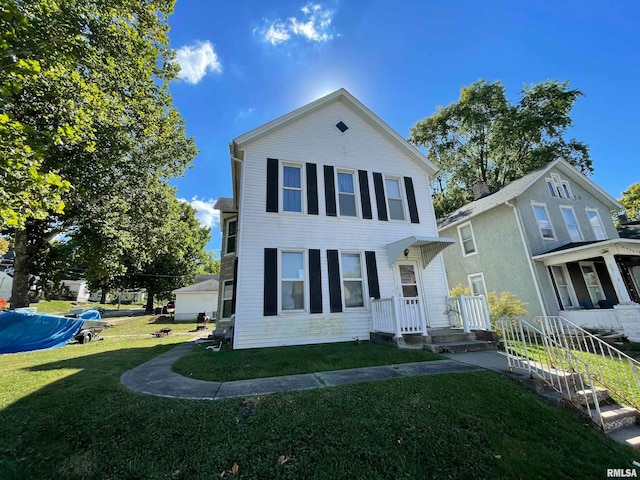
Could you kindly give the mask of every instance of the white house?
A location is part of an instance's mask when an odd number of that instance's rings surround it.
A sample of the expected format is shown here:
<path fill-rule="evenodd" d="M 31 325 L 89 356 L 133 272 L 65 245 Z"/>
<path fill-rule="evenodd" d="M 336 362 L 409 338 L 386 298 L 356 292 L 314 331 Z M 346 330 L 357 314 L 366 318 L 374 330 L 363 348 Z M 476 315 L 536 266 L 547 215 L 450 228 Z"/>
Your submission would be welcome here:
<path fill-rule="evenodd" d="M 86 280 L 71 280 L 67 279 L 62 281 L 61 286 L 62 290 L 65 286 L 69 292 L 68 297 L 77 302 L 84 303 L 89 301 L 90 293 Z"/>
<path fill-rule="evenodd" d="M 372 330 L 397 332 L 396 325 L 386 329 L 380 324 L 402 318 L 411 324 L 408 331 L 425 335 L 429 327 L 449 327 L 445 313 L 448 288 L 440 251 L 452 243 L 452 239 L 439 238 L 430 193 L 430 180 L 438 170 L 428 159 L 348 92 L 341 89 L 234 139 L 230 145 L 234 199 L 237 209 L 237 227 L 234 231 L 237 260 L 236 284 L 228 290 L 234 294 L 235 323 L 233 330 L 233 346 L 239 349 L 272 346 L 348 341 L 368 338 Z"/>
<path fill-rule="evenodd" d="M 185 320 L 196 320 L 198 313 L 203 312 L 212 319 L 215 318 L 218 301 L 219 279 L 215 276 L 197 276 L 194 284 L 172 291 L 175 296 L 175 310 L 174 317 L 176 321 Z"/>

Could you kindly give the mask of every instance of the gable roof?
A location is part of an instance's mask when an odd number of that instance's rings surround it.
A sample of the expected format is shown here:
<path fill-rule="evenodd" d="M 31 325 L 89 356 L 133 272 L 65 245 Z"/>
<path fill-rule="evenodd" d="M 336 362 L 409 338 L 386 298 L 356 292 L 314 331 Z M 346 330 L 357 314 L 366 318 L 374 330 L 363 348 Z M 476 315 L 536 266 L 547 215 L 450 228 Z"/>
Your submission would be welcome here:
<path fill-rule="evenodd" d="M 216 201 L 213 208 L 222 212 L 229 212 L 236 211 L 235 204 L 233 198 L 227 197 L 219 197 Z"/>
<path fill-rule="evenodd" d="M 252 130 L 234 139 L 230 146 L 232 159 L 242 159 L 240 151 L 252 143 L 273 133 L 326 106 L 338 101 L 342 102 L 351 109 L 395 146 L 427 170 L 430 176 L 435 176 L 438 171 L 438 167 L 416 148 L 394 130 L 345 89 L 340 89 L 276 119 Z"/>
<path fill-rule="evenodd" d="M 219 283 L 217 279 L 213 278 L 208 280 L 202 281 L 189 286 L 183 287 L 172 291 L 172 293 L 197 293 L 218 292 L 219 287 Z"/>
<path fill-rule="evenodd" d="M 537 181 L 548 173 L 551 169 L 556 168 L 588 190 L 611 210 L 619 210 L 623 208 L 620 203 L 591 180 L 562 158 L 560 157 L 544 166 L 532 171 L 520 178 L 511 182 L 500 190 L 494 193 L 470 203 L 439 219 L 437 223 L 439 230 L 459 224 L 500 205 L 521 195 Z"/>

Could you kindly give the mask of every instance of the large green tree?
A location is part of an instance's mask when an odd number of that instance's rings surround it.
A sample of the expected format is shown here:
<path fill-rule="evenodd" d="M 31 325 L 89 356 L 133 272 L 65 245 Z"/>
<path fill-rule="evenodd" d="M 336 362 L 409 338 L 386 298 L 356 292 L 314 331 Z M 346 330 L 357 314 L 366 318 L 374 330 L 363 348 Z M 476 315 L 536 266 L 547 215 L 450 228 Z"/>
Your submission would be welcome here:
<path fill-rule="evenodd" d="M 0 210 L 13 212 L 8 226 L 15 227 L 16 270 L 11 304 L 16 307 L 28 304 L 28 280 L 33 258 L 56 233 L 80 231 L 100 235 L 117 225 L 113 218 L 106 222 L 108 215 L 121 214 L 123 220 L 133 204 L 132 192 L 147 192 L 150 185 L 159 185 L 168 178 L 180 174 L 196 154 L 193 140 L 186 138 L 183 122 L 172 104 L 167 83 L 176 76 L 178 68 L 172 61 L 173 53 L 168 47 L 168 16 L 173 10 L 174 0 L 143 2 L 136 0 L 29 0 L 8 0 L 2 8 L 2 30 L 7 31 L 0 44 L 1 61 L 8 66 L 8 87 L 1 90 L 0 122 L 12 127 L 8 135 L 1 130 L 2 142 L 16 151 L 25 146 L 12 165 L 5 163 L 6 157 L 1 157 L 8 186 L 3 189 Z M 112 233 L 124 244 L 136 241 L 125 228 L 122 236 Z M 27 68 L 27 73 L 10 73 Z M 22 201 L 27 196 L 32 203 Z"/>
<path fill-rule="evenodd" d="M 630 221 L 640 221 L 640 182 L 632 184 L 629 188 L 622 192 L 623 196 L 619 201 L 625 207 L 627 216 Z"/>
<path fill-rule="evenodd" d="M 512 181 L 560 156 L 564 158 L 586 175 L 592 171 L 591 162 L 587 145 L 577 140 L 564 138 L 567 129 L 573 125 L 570 114 L 575 103 L 582 95 L 581 91 L 569 88 L 568 82 L 549 81 L 524 87 L 517 103 L 512 104 L 507 98 L 504 86 L 498 81 L 491 83 L 481 80 L 467 87 L 463 87 L 458 101 L 437 110 L 435 114 L 419 121 L 410 130 L 410 141 L 417 146 L 424 148 L 429 159 L 441 169 L 442 174 L 434 183 L 434 205 L 438 216 L 451 212 L 473 199 L 472 187 L 475 182 L 485 181 L 491 191 L 497 190 Z"/>

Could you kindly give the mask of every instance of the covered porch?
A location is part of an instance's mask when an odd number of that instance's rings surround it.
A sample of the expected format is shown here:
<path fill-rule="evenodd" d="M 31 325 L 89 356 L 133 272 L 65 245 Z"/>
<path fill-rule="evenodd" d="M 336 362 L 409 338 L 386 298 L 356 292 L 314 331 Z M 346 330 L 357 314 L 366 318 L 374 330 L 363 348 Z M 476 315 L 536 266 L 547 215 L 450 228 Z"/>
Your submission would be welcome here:
<path fill-rule="evenodd" d="M 534 260 L 543 264 L 548 271 L 559 308 L 559 315 L 585 328 L 608 329 L 624 332 L 631 341 L 640 341 L 640 250 L 640 240 L 616 238 L 602 241 L 571 244 L 534 256 Z"/>

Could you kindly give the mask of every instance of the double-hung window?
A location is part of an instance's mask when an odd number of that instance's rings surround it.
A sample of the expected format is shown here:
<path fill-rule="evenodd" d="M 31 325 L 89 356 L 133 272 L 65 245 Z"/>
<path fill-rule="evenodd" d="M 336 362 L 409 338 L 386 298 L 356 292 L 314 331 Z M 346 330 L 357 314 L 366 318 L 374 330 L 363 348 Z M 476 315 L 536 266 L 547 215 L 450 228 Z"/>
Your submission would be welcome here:
<path fill-rule="evenodd" d="M 470 255 L 477 253 L 477 250 L 474 237 L 470 221 L 464 224 L 458 227 L 458 231 L 462 249 L 464 257 Z"/>
<path fill-rule="evenodd" d="M 390 220 L 406 220 L 404 201 L 402 193 L 402 189 L 399 178 L 393 178 L 385 177 L 385 185 L 389 216 Z"/>
<path fill-rule="evenodd" d="M 342 171 L 337 171 L 339 207 L 340 216 L 350 216 L 357 217 L 357 204 L 355 188 L 354 172 Z"/>
<path fill-rule="evenodd" d="M 543 239 L 555 239 L 555 237 L 551 221 L 550 221 L 546 207 L 544 204 L 532 204 L 533 209 L 535 217 L 541 233 Z"/>
<path fill-rule="evenodd" d="M 572 207 L 561 206 L 560 208 L 571 242 L 581 242 L 583 239 L 574 211 Z"/>
<path fill-rule="evenodd" d="M 567 269 L 565 265 L 555 265 L 550 267 L 553 275 L 558 296 L 560 300 L 562 309 L 573 308 L 577 307 L 577 303 L 575 299 L 575 295 L 569 277 Z"/>
<path fill-rule="evenodd" d="M 484 280 L 483 273 L 479 273 L 468 276 L 469 286 L 470 286 L 472 295 L 486 295 L 486 288 Z"/>
<path fill-rule="evenodd" d="M 233 219 L 235 220 L 230 220 L 227 224 L 227 230 L 225 251 L 225 255 L 235 253 L 236 249 L 237 225 L 237 220 Z"/>
<path fill-rule="evenodd" d="M 282 166 L 282 211 L 303 213 L 302 170 L 302 165 L 289 164 L 285 163 Z"/>
<path fill-rule="evenodd" d="M 222 318 L 230 318 L 231 316 L 233 292 L 233 281 L 226 281 L 223 283 L 222 296 Z"/>
<path fill-rule="evenodd" d="M 305 280 L 306 282 L 304 252 L 300 251 L 281 251 L 281 311 L 305 310 Z"/>
<path fill-rule="evenodd" d="M 341 252 L 341 265 L 344 303 L 346 308 L 355 307 L 364 307 L 364 295 L 363 276 L 361 254 L 356 253 Z"/>
<path fill-rule="evenodd" d="M 598 211 L 594 209 L 586 209 L 586 212 L 596 239 L 597 240 L 603 240 L 607 238 L 600 216 Z"/>

